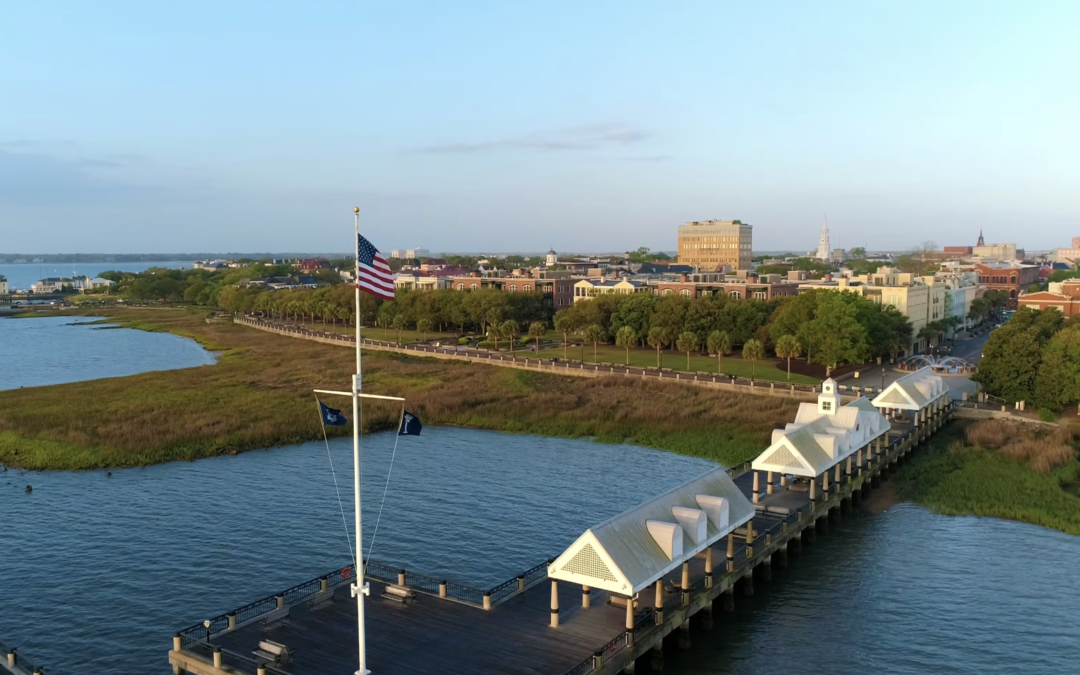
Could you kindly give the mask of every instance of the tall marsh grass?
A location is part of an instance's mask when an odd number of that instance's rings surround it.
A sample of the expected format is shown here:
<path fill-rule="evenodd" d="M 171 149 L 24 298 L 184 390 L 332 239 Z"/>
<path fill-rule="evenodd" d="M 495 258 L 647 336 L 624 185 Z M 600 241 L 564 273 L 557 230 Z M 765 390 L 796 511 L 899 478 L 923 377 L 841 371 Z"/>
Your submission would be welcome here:
<path fill-rule="evenodd" d="M 312 388 L 344 389 L 355 366 L 352 350 L 289 338 L 226 323 L 206 324 L 201 316 L 173 308 L 95 310 L 134 328 L 183 334 L 222 354 L 216 365 L 52 386 L 0 391 L 0 464 L 31 469 L 84 469 L 144 465 L 314 440 L 322 438 Z M 756 455 L 768 442 L 771 430 L 793 418 L 798 401 L 715 391 L 664 382 L 621 377 L 586 379 L 379 352 L 364 352 L 364 391 L 405 396 L 410 409 L 428 424 L 463 426 L 520 433 L 632 443 L 733 464 Z M 395 428 L 400 408 L 368 402 L 363 412 L 365 432 Z M 331 433 L 351 435 L 350 427 L 333 427 Z"/>

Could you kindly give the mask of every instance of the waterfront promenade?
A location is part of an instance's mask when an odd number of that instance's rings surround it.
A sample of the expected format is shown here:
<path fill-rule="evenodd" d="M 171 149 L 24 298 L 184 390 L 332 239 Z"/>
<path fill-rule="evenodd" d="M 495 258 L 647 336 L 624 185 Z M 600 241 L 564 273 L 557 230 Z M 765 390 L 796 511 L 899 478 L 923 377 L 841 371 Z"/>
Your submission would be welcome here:
<path fill-rule="evenodd" d="M 682 372 L 669 369 L 647 368 L 610 364 L 587 363 L 579 361 L 532 358 L 457 346 L 440 346 L 397 343 L 363 338 L 362 345 L 365 349 L 468 362 L 576 377 L 593 377 L 616 376 L 661 379 L 688 385 L 766 396 L 777 396 L 809 401 L 814 400 L 821 389 L 820 385 L 798 384 L 779 381 L 757 380 L 700 372 Z M 355 336 L 313 330 L 247 316 L 236 316 L 234 323 L 290 337 L 339 346 L 354 347 Z M 848 398 L 880 392 L 882 387 L 854 385 L 840 385 L 841 392 Z"/>
<path fill-rule="evenodd" d="M 631 672 L 641 657 L 662 668 L 664 638 L 674 635 L 681 647 L 689 647 L 690 617 L 709 628 L 714 609 L 731 610 L 740 594 L 754 594 L 754 584 L 771 580 L 773 566 L 782 566 L 844 513 L 947 421 L 955 407 L 942 403 L 918 427 L 894 423 L 889 435 L 859 451 L 857 460 L 835 468 L 838 479 L 757 486 L 747 463 L 728 471 L 746 497 L 757 496 L 753 521 L 690 561 L 682 575 L 677 570 L 664 580 L 662 594 L 641 593 L 631 614 L 617 596 L 564 583 L 545 583 L 548 560 L 492 589 L 471 589 L 409 571 L 397 571 L 374 565 L 367 571 L 372 590 L 367 607 L 371 666 L 381 673 L 535 673 L 539 675 L 583 675 L 594 672 Z M 350 571 L 347 567 L 178 632 L 168 657 L 175 671 L 211 675 L 231 673 L 302 675 L 356 669 L 355 602 L 349 597 Z M 251 656 L 261 639 L 284 644 L 296 655 L 286 663 L 262 663 Z M 407 587 L 416 594 L 416 601 L 404 606 L 380 598 L 387 583 Z M 553 590 L 559 610 L 558 628 L 549 627 Z"/>

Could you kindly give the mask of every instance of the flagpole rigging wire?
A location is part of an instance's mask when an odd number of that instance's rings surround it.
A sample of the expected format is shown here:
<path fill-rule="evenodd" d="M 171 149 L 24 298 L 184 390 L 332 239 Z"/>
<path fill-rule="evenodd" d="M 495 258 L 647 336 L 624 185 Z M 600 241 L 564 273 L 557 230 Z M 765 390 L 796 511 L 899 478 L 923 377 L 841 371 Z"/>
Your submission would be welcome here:
<path fill-rule="evenodd" d="M 370 561 L 376 537 L 384 507 L 390 481 L 398 444 L 401 434 L 401 425 L 404 419 L 405 410 L 403 401 L 401 415 L 398 432 L 395 436 L 395 442 L 384 488 L 384 491 L 369 547 L 366 560 Z M 366 574 L 366 564 L 364 570 Z"/>
<path fill-rule="evenodd" d="M 329 462 L 333 478 L 334 485 L 338 503 L 348 544 L 350 558 L 353 562 L 354 570 L 356 567 L 356 563 L 354 550 L 351 541 L 347 520 L 344 511 L 338 484 L 326 433 L 325 422 L 323 418 L 321 402 L 316 394 L 315 397 L 320 416 L 321 426 L 323 434 Z"/>

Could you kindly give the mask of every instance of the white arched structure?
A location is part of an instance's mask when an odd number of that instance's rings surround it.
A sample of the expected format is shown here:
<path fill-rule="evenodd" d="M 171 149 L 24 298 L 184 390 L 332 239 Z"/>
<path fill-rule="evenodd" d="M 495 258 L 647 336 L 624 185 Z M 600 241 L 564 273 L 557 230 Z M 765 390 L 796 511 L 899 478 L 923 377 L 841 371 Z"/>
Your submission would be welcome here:
<path fill-rule="evenodd" d="M 936 373 L 932 367 L 924 367 L 897 380 L 888 386 L 877 396 L 873 399 L 873 405 L 881 409 L 904 410 L 917 412 L 937 404 L 947 403 L 948 399 L 949 389 L 942 377 Z"/>
<path fill-rule="evenodd" d="M 551 580 L 565 581 L 626 596 L 638 593 L 750 520 L 754 514 L 753 506 L 731 479 L 724 468 L 718 467 L 670 491 L 586 531 L 547 568 Z"/>

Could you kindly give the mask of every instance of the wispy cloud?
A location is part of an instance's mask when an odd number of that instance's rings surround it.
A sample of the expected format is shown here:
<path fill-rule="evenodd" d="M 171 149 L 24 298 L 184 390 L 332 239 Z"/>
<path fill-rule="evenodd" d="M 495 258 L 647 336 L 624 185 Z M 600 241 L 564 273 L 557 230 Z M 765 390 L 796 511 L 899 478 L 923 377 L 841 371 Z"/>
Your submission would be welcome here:
<path fill-rule="evenodd" d="M 545 152 L 554 151 L 581 151 L 629 145 L 646 140 L 652 135 L 648 132 L 620 123 L 598 123 L 569 128 L 551 132 L 542 132 L 516 137 L 492 140 L 459 142 L 433 145 L 420 148 L 416 152 L 433 154 L 476 153 L 504 150 L 520 150 Z"/>
<path fill-rule="evenodd" d="M 623 161 L 652 163 L 669 161 L 674 158 L 672 155 L 668 155 L 658 154 L 659 155 L 631 156 L 619 157 L 615 159 Z"/>

